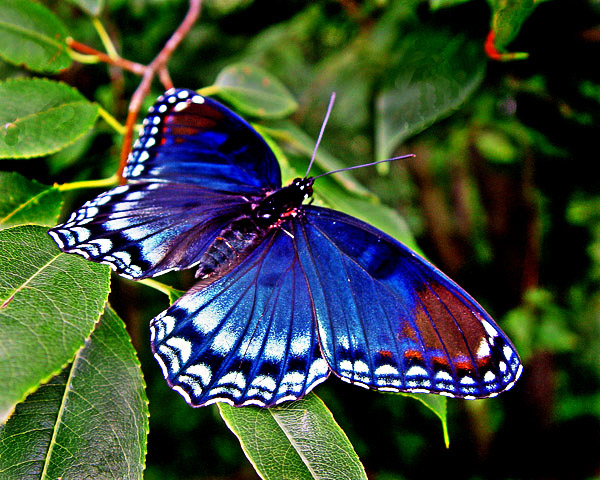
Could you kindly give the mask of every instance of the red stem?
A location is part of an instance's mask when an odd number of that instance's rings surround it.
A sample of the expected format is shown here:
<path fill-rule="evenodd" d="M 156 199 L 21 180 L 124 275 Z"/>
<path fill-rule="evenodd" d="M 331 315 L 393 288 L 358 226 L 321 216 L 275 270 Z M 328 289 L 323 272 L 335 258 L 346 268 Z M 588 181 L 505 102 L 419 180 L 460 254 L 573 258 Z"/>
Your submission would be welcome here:
<path fill-rule="evenodd" d="M 146 67 L 140 84 L 134 93 L 129 105 L 125 132 L 122 145 L 118 174 L 121 179 L 121 183 L 124 183 L 122 173 L 127 161 L 131 148 L 133 133 L 133 129 L 144 98 L 148 93 L 154 76 L 158 72 L 160 79 L 165 87 L 169 88 L 172 86 L 172 82 L 166 69 L 166 65 L 170 57 L 175 50 L 189 31 L 198 18 L 200 13 L 202 0 L 190 0 L 190 6 L 186 15 L 183 21 L 168 40 L 163 48 L 150 64 Z"/>
<path fill-rule="evenodd" d="M 89 55 L 93 55 L 105 63 L 121 67 L 126 70 L 139 75 L 143 75 L 147 67 L 144 65 L 127 60 L 120 57 L 116 58 L 113 58 L 104 53 L 70 38 L 66 40 L 69 47 L 78 52 Z"/>

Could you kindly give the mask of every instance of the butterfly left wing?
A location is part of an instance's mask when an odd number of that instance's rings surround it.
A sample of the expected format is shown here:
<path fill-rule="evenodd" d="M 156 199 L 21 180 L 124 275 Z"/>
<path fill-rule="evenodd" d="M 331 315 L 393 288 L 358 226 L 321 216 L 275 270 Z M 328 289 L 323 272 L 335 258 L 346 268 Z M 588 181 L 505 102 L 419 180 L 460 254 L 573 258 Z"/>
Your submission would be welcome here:
<path fill-rule="evenodd" d="M 256 249 L 224 276 L 195 286 L 165 311 L 150 322 L 152 349 L 169 385 L 183 396 L 190 405 L 198 407 L 221 401 L 237 406 L 252 405 L 268 407 L 285 401 L 299 399 L 328 376 L 329 369 L 320 352 L 307 281 L 298 259 L 292 237 L 281 230 L 275 228 Z"/>
<path fill-rule="evenodd" d="M 108 264 L 118 273 L 128 278 L 139 279 L 155 276 L 174 269 L 186 269 L 196 264 L 208 247 L 228 222 L 248 209 L 250 205 L 281 185 L 279 165 L 272 151 L 258 133 L 243 119 L 219 103 L 187 89 L 171 89 L 157 99 L 144 120 L 140 134 L 127 161 L 124 174 L 129 183 L 104 193 L 82 206 L 63 224 L 51 229 L 49 233 L 64 252 L 79 254 L 90 260 Z"/>
<path fill-rule="evenodd" d="M 155 276 L 174 269 L 190 268 L 198 262 L 204 252 L 229 221 L 238 215 L 240 211 L 249 202 L 240 196 L 213 191 L 199 186 L 174 183 L 153 182 L 123 185 L 112 189 L 87 202 L 70 216 L 66 222 L 49 230 L 50 235 L 64 252 L 79 254 L 90 260 L 110 265 L 117 273 L 128 278 L 137 279 Z"/>
<path fill-rule="evenodd" d="M 343 380 L 366 387 L 386 391 L 422 392 L 467 398 L 482 398 L 494 396 L 512 386 L 518 378 L 522 369 L 519 358 L 511 342 L 486 312 L 466 292 L 439 270 L 394 239 L 364 222 L 336 211 L 305 205 L 304 213 L 292 221 L 299 257 L 308 279 L 316 313 L 321 349 L 330 367 Z"/>

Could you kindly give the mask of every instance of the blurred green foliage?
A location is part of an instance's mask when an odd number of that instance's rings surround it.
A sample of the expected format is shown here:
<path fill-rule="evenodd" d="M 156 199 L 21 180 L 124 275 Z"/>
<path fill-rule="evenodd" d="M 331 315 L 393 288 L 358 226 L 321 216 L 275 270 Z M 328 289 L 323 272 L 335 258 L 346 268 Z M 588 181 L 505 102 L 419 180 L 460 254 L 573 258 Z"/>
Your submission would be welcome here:
<path fill-rule="evenodd" d="M 415 242 L 430 259 L 467 289 L 498 321 L 513 340 L 525 364 L 525 373 L 513 390 L 495 399 L 475 402 L 448 400 L 450 448 L 445 448 L 438 419 L 418 403 L 401 396 L 368 392 L 331 379 L 316 389 L 350 439 L 371 479 L 446 477 L 473 479 L 587 479 L 600 477 L 600 183 L 597 178 L 600 88 L 600 8 L 595 0 L 533 2 L 466 0 L 268 2 L 263 0 L 205 0 L 201 17 L 169 62 L 169 72 L 177 87 L 199 88 L 235 82 L 235 78 L 218 74 L 235 64 L 251 65 L 278 79 L 299 103 L 292 115 L 295 105 L 278 105 L 280 115 L 262 116 L 260 110 L 246 111 L 281 148 L 288 163 L 282 166 L 289 178 L 306 165 L 311 143 L 293 128 L 315 139 L 332 90 L 338 98 L 324 138 L 319 168 L 357 164 L 414 151 L 416 158 L 391 164 L 388 170 L 364 169 L 322 184 L 319 201 L 358 215 L 408 243 Z M 114 278 L 110 301 L 127 325 L 142 364 L 150 403 L 150 426 L 146 479 L 257 479 L 233 435 L 220 420 L 216 406 L 194 410 L 167 387 L 148 347 L 147 321 L 167 306 L 167 298 L 147 288 Z M 133 61 L 148 64 L 184 17 L 188 4 L 181 0 L 44 1 L 77 41 L 102 49 L 87 12 L 98 13 L 122 56 Z M 95 129 L 66 149 L 44 158 L 1 161 L 0 170 L 14 171 L 44 184 L 108 177 L 116 171 L 121 137 L 101 121 Z M 103 64 L 75 64 L 53 77 L 71 85 L 123 121 L 139 78 Z M 501 29 L 503 41 L 496 50 L 528 52 L 527 60 L 494 63 L 483 55 L 490 27 Z M 0 60 L 1 79 L 28 76 L 27 71 Z M 67 195 L 65 213 L 94 195 L 87 191 Z M 181 288 L 192 279 L 171 274 L 164 281 Z M 146 106 L 163 90 L 155 81 Z M 221 98 L 235 107 L 235 100 L 223 90 Z M 5 125 L 2 139 L 12 133 Z"/>

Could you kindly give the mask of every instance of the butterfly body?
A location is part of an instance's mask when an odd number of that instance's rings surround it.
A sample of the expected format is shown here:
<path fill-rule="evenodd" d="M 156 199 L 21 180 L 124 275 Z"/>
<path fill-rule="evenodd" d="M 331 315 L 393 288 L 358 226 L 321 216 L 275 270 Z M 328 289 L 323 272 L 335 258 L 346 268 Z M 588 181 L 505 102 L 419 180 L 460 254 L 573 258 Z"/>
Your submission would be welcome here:
<path fill-rule="evenodd" d="M 213 275 L 221 275 L 235 265 L 264 239 L 270 229 L 279 227 L 287 216 L 294 216 L 299 213 L 302 203 L 312 195 L 312 185 L 314 181 L 312 178 L 298 178 L 293 180 L 291 184 L 268 194 L 257 203 L 247 205 L 248 208 L 239 208 L 248 211 L 228 224 L 220 233 L 202 256 L 195 277 L 205 280 Z"/>
<path fill-rule="evenodd" d="M 195 407 L 221 401 L 238 406 L 255 405 L 266 407 L 302 397 L 332 373 L 348 383 L 387 392 L 424 392 L 471 399 L 491 397 L 513 386 L 523 370 L 514 346 L 482 307 L 445 274 L 392 237 L 357 219 L 337 211 L 304 203 L 312 194 L 314 178 L 299 178 L 283 188 L 278 163 L 271 149 L 250 125 L 224 106 L 193 91 L 180 89 L 167 91 L 150 110 L 124 171 L 128 184 L 114 188 L 82 206 L 69 219 L 49 232 L 61 249 L 109 265 L 118 273 L 132 279 L 152 277 L 169 271 L 197 267 L 198 282 L 188 292 L 150 322 L 151 347 L 169 385 Z"/>

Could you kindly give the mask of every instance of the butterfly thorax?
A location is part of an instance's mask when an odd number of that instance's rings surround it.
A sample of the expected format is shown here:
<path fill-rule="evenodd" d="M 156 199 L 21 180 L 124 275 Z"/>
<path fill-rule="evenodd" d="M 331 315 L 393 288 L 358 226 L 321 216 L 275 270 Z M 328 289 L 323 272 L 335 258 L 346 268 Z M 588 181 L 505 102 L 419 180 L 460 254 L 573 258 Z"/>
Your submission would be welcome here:
<path fill-rule="evenodd" d="M 294 216 L 298 213 L 298 209 L 304 201 L 311 197 L 313 192 L 312 187 L 314 179 L 310 178 L 296 178 L 287 186 L 275 191 L 267 196 L 252 208 L 252 217 L 258 226 L 262 228 L 270 229 L 277 226 L 288 216 Z"/>
<path fill-rule="evenodd" d="M 259 202 L 250 204 L 247 211 L 230 222 L 219 234 L 205 252 L 200 260 L 196 276 L 203 279 L 225 273 L 231 269 L 256 248 L 273 228 L 280 228 L 287 217 L 299 215 L 301 204 L 313 195 L 312 185 L 315 179 L 309 178 L 296 178 L 287 186 L 274 191 L 268 194 Z"/>

